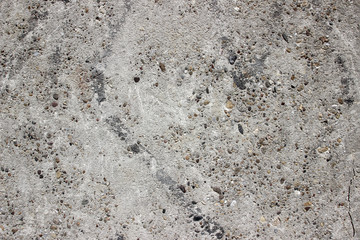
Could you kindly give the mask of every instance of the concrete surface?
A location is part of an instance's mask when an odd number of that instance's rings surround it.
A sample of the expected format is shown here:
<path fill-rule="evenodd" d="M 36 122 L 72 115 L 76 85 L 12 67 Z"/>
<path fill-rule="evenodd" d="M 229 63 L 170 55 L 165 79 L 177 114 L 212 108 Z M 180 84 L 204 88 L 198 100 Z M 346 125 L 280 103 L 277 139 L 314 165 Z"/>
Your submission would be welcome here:
<path fill-rule="evenodd" d="M 360 52 L 360 2 L 345 0 L 281 0 L 277 1 L 203 0 L 126 0 L 122 1 L 80 0 L 2 0 L 0 4 L 1 81 L 0 170 L 0 239 L 7 239 L 330 239 L 360 239 L 360 110 L 359 106 Z"/>

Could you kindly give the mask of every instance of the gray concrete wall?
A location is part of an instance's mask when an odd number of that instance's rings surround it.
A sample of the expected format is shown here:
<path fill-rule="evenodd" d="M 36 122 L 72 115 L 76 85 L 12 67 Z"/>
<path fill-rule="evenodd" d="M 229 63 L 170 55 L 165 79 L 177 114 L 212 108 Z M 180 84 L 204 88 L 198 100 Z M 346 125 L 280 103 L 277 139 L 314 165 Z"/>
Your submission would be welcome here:
<path fill-rule="evenodd" d="M 11 1 L 3 0 L 0 4 L 0 42 L 1 46 L 0 73 L 0 184 L 0 239 L 7 239 L 334 239 L 360 239 L 360 130 L 359 125 L 360 1 L 300 0 L 263 1 L 217 0 L 126 0 L 122 1 L 86 0 Z"/>

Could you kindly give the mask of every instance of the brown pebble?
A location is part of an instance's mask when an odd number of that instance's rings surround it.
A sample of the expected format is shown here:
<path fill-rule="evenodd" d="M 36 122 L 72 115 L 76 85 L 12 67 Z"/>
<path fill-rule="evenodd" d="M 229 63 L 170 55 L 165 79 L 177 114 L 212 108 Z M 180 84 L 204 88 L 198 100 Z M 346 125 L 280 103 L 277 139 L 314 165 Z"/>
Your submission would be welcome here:
<path fill-rule="evenodd" d="M 322 43 L 323 44 L 329 42 L 329 39 L 327 37 L 323 36 L 322 35 L 319 39 Z"/>
<path fill-rule="evenodd" d="M 185 189 L 184 185 L 180 185 L 179 187 L 182 192 L 185 193 L 186 193 L 186 189 Z"/>
<path fill-rule="evenodd" d="M 231 109 L 235 106 L 234 105 L 229 99 L 226 103 L 226 108 Z"/>
<path fill-rule="evenodd" d="M 220 188 L 218 187 L 212 187 L 213 191 L 214 191 L 220 195 L 222 195 L 222 192 Z"/>
<path fill-rule="evenodd" d="M 53 106 L 51 107 L 57 107 L 58 105 L 58 103 L 57 102 L 53 102 L 51 105 Z"/>
<path fill-rule="evenodd" d="M 344 102 L 342 98 L 338 98 L 338 102 L 339 104 L 343 104 Z"/>
<path fill-rule="evenodd" d="M 140 81 L 140 78 L 138 77 L 134 77 L 134 80 L 136 83 Z"/>
<path fill-rule="evenodd" d="M 165 73 L 166 69 L 164 64 L 160 62 L 159 65 L 160 68 L 163 73 L 164 71 Z"/>
<path fill-rule="evenodd" d="M 321 147 L 317 149 L 319 153 L 323 153 L 327 151 L 328 151 L 328 147 Z"/>

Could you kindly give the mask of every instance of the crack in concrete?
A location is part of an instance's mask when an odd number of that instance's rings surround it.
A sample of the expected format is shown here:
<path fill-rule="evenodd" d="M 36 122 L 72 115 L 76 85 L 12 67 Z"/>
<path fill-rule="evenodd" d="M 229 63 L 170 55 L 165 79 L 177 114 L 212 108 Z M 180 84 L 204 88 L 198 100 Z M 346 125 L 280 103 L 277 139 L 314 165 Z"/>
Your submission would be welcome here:
<path fill-rule="evenodd" d="M 353 220 L 351 213 L 351 189 L 355 175 L 355 171 L 353 167 L 352 171 L 353 170 L 352 178 L 350 179 L 350 183 L 348 189 L 348 202 L 349 206 L 348 209 L 348 213 L 352 227 L 353 233 L 353 237 L 355 237 L 356 232 Z"/>

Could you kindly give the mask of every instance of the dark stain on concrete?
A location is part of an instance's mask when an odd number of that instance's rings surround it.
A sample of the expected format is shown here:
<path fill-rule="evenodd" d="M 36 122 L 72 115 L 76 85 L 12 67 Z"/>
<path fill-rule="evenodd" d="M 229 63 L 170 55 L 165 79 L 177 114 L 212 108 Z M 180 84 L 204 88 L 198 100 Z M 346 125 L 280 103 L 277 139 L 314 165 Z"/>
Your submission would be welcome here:
<path fill-rule="evenodd" d="M 122 140 L 126 140 L 126 139 L 128 136 L 128 131 L 124 124 L 122 122 L 119 118 L 115 116 L 112 116 L 107 119 L 106 118 L 106 123 L 109 124 L 110 128 L 113 132 L 117 134 L 118 137 Z"/>
<path fill-rule="evenodd" d="M 102 71 L 95 69 L 91 71 L 91 80 L 93 85 L 94 91 L 97 95 L 98 95 L 97 100 L 99 104 L 104 101 L 106 100 L 105 93 L 104 84 L 105 86 L 104 79 L 104 75 Z"/>

